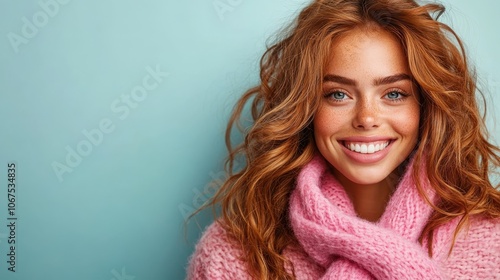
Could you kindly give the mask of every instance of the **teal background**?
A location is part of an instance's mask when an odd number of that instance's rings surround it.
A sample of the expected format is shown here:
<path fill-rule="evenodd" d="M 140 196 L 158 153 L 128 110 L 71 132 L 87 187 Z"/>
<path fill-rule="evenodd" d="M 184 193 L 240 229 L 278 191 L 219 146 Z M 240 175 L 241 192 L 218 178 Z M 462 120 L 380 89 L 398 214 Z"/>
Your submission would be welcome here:
<path fill-rule="evenodd" d="M 185 217 L 207 199 L 202 192 L 214 192 L 208 182 L 223 179 L 222 165 L 225 154 L 223 135 L 229 112 L 240 94 L 258 81 L 258 61 L 265 48 L 266 39 L 287 22 L 308 1 L 282 0 L 124 1 L 33 0 L 18 1 L 0 0 L 0 106 L 0 280 L 61 279 L 84 280 L 92 279 L 129 280 L 184 279 L 187 260 L 201 231 L 193 221 L 184 229 Z M 465 41 L 473 63 L 477 66 L 483 88 L 487 89 L 489 126 L 496 143 L 500 142 L 499 124 L 500 89 L 499 18 L 500 2 L 493 0 L 476 1 L 452 0 L 442 2 L 450 6 L 443 19 L 452 25 Z M 16 273 L 8 272 L 7 165 L 16 162 Z M 10 43 L 14 33 L 21 37 L 25 20 L 38 22 L 40 26 L 18 45 Z M 203 213 L 197 218 L 201 228 L 210 223 L 210 213 Z M 54 162 L 69 167 L 58 177 L 54 169 Z M 44 23 L 44 5 L 39 3 L 55 3 Z M 69 156 L 71 167 L 66 162 L 69 153 L 79 148 L 86 156 Z M 94 135 L 94 144 L 89 141 L 82 130 Z M 161 73 L 156 79 L 149 73 L 155 69 Z M 228 9 L 217 12 L 214 4 Z M 101 125 L 106 132 L 96 132 Z"/>

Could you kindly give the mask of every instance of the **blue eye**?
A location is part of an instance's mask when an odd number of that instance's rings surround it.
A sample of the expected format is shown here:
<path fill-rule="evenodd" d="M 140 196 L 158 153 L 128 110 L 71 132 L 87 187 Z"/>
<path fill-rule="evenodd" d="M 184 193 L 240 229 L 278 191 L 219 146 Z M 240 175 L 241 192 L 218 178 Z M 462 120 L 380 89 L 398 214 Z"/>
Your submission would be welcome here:
<path fill-rule="evenodd" d="M 398 99 L 396 98 L 400 97 L 401 94 L 400 93 L 396 91 L 391 91 L 393 92 L 389 92 L 387 95 L 388 98 L 391 99 Z"/>
<path fill-rule="evenodd" d="M 404 98 L 407 97 L 407 94 L 404 93 L 396 90 L 394 90 L 389 92 L 385 95 L 387 99 L 394 100 L 399 100 Z"/>
<path fill-rule="evenodd" d="M 335 100 L 342 100 L 346 98 L 347 97 L 345 93 L 340 91 L 335 91 L 329 94 L 330 98 L 331 98 Z"/>
<path fill-rule="evenodd" d="M 325 91 L 324 98 L 329 102 L 342 103 L 346 101 L 351 98 L 348 94 L 349 93 L 342 91 L 344 90 L 336 89 L 331 89 L 333 90 Z"/>

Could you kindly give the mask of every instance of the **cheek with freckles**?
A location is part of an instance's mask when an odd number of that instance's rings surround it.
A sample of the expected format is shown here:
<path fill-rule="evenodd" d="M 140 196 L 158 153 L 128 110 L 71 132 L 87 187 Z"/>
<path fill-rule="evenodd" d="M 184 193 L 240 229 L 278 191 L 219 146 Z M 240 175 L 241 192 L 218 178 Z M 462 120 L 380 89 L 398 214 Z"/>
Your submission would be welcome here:
<path fill-rule="evenodd" d="M 349 110 L 339 108 L 333 109 L 326 106 L 321 106 L 316 114 L 313 122 L 314 126 L 315 133 L 324 136 L 325 134 L 338 132 L 346 123 L 345 117 L 349 114 Z"/>
<path fill-rule="evenodd" d="M 409 139 L 416 143 L 418 137 L 420 121 L 420 108 L 418 104 L 414 104 L 416 105 L 410 107 L 399 115 L 401 117 L 395 117 L 391 118 L 392 126 L 394 130 L 404 137 Z"/>

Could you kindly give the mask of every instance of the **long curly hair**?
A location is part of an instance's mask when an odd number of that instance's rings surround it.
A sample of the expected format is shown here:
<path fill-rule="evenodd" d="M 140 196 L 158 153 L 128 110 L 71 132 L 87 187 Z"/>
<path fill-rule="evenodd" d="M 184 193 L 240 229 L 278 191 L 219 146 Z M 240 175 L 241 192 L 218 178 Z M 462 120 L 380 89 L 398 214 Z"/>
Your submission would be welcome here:
<path fill-rule="evenodd" d="M 284 29 L 264 54 L 260 63 L 260 84 L 248 90 L 236 104 L 226 130 L 226 143 L 229 153 L 226 163 L 227 179 L 207 206 L 220 205 L 221 215 L 219 221 L 231 237 L 241 244 L 249 271 L 256 279 L 295 279 L 285 268 L 291 265 L 282 254 L 285 247 L 298 245 L 288 222 L 289 198 L 299 171 L 317 153 L 313 133 L 312 121 L 320 104 L 323 78 L 332 44 L 337 38 L 356 27 L 374 24 L 396 36 L 403 47 L 411 73 L 419 89 L 421 108 L 419 143 L 414 153 L 415 164 L 425 164 L 427 175 L 441 200 L 436 206 L 427 200 L 435 209 L 421 236 L 429 241 L 429 251 L 431 255 L 432 236 L 435 229 L 457 217 L 462 217 L 454 235 L 466 225 L 471 216 L 480 214 L 489 217 L 500 217 L 500 193 L 488 178 L 500 165 L 500 149 L 489 141 L 484 119 L 486 110 L 481 111 L 477 100 L 484 102 L 484 96 L 476 87 L 476 74 L 469 66 L 462 41 L 450 27 L 437 20 L 446 9 L 440 4 L 427 4 L 422 6 L 411 0 L 316 0 L 304 8 L 294 22 Z M 238 127 L 245 137 L 243 143 L 233 146 L 231 136 L 234 127 Z M 248 104 L 252 117 L 252 124 L 247 129 L 240 124 Z M 246 162 L 243 168 L 233 170 L 236 162 L 241 159 Z M 423 197 L 421 186 L 416 185 Z M 414 177 L 419 177 L 417 168 Z"/>

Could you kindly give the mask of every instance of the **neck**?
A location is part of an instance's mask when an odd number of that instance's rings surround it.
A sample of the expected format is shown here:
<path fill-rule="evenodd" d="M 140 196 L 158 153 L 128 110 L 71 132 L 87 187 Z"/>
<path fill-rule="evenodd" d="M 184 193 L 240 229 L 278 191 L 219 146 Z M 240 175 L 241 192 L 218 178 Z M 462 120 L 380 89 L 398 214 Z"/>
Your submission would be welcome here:
<path fill-rule="evenodd" d="M 341 183 L 350 199 L 358 216 L 363 219 L 373 222 L 378 221 L 384 212 L 387 204 L 395 188 L 397 180 L 395 180 L 394 176 L 390 176 L 383 181 L 373 184 L 365 185 L 355 183 L 351 181 L 338 172 L 334 170 L 334 174 L 338 181 Z"/>

